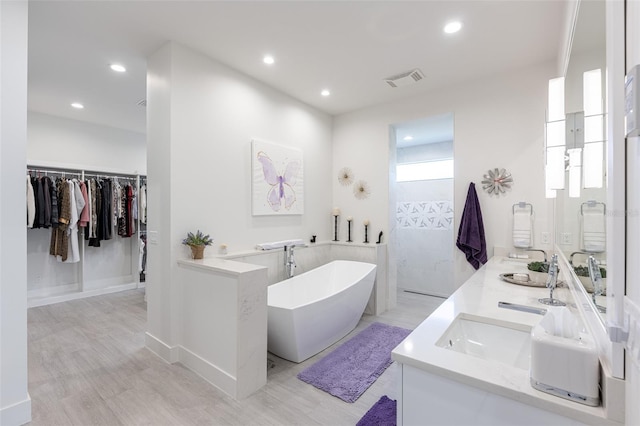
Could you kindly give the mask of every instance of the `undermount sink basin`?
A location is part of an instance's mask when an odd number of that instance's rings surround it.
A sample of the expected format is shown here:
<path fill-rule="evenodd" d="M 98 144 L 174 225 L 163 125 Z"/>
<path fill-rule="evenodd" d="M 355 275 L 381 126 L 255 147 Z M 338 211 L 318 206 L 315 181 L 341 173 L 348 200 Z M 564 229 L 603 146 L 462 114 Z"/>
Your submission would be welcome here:
<path fill-rule="evenodd" d="M 530 329 L 522 325 L 466 314 L 459 314 L 435 345 L 443 348 L 472 356 L 513 366 L 528 371 L 531 345 Z"/>

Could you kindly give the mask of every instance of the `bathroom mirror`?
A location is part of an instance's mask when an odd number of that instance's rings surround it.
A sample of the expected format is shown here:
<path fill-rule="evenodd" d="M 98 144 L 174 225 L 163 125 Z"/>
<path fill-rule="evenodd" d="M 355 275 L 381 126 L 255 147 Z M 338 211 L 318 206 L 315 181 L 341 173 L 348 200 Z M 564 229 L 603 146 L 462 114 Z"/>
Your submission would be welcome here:
<path fill-rule="evenodd" d="M 592 253 L 606 272 L 606 242 L 604 214 L 606 214 L 606 167 L 604 143 L 600 144 L 602 156 L 594 169 L 591 162 L 588 169 L 589 151 L 595 146 L 585 142 L 596 140 L 589 134 L 588 121 L 594 119 L 594 114 L 585 108 L 584 90 L 585 86 L 585 72 L 601 69 L 600 76 L 593 73 L 586 77 L 600 81 L 602 104 L 604 108 L 606 56 L 605 58 L 605 0 L 580 2 L 572 45 L 565 77 L 565 101 L 567 145 L 566 161 L 565 190 L 557 191 L 556 202 L 556 232 L 555 241 L 575 267 L 583 266 L 576 271 L 588 292 L 593 290 L 588 276 L 580 277 L 580 273 L 588 274 L 587 264 L 588 256 Z M 606 306 L 606 295 L 596 296 L 598 305 Z M 601 132 L 604 141 L 604 127 Z M 575 167 L 582 168 L 577 173 Z"/>

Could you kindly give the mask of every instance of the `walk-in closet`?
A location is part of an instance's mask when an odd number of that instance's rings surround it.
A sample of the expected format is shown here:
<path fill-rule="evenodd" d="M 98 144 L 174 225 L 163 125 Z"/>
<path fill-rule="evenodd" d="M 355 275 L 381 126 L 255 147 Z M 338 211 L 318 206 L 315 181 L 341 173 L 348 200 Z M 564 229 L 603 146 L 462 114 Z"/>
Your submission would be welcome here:
<path fill-rule="evenodd" d="M 117 173 L 101 170 L 85 170 L 34 164 L 29 164 L 27 168 L 27 212 L 26 216 L 27 236 L 27 272 L 28 306 L 33 307 L 91 296 L 144 287 L 146 263 L 146 177 L 136 174 Z"/>

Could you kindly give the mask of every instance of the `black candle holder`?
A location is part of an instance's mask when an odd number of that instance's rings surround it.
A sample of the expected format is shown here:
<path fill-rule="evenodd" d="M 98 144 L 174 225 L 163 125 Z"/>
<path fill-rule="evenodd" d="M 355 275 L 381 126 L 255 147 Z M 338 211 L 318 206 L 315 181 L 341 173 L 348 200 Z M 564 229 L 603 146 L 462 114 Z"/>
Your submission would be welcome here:
<path fill-rule="evenodd" d="M 336 242 L 339 241 L 337 237 L 338 229 L 338 215 L 334 215 L 334 240 L 332 241 Z"/>
<path fill-rule="evenodd" d="M 352 242 L 351 237 L 351 225 L 352 221 L 350 220 L 348 220 L 348 237 L 347 242 Z"/>
<path fill-rule="evenodd" d="M 365 231 L 364 230 L 365 234 L 364 243 L 369 243 L 368 238 L 368 225 L 364 225 Z"/>

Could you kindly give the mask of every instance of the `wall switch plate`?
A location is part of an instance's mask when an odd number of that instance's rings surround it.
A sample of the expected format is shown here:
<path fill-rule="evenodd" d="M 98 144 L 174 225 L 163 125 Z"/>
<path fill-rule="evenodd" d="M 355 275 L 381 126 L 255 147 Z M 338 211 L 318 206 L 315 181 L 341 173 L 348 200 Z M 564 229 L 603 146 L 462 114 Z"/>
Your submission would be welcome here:
<path fill-rule="evenodd" d="M 148 231 L 147 235 L 148 241 L 149 244 L 156 245 L 158 244 L 158 231 Z"/>
<path fill-rule="evenodd" d="M 570 233 L 562 233 L 561 236 L 561 244 L 565 244 L 568 245 L 572 244 L 572 234 Z"/>
<path fill-rule="evenodd" d="M 541 243 L 544 244 L 550 244 L 550 233 L 548 232 L 541 232 Z"/>

